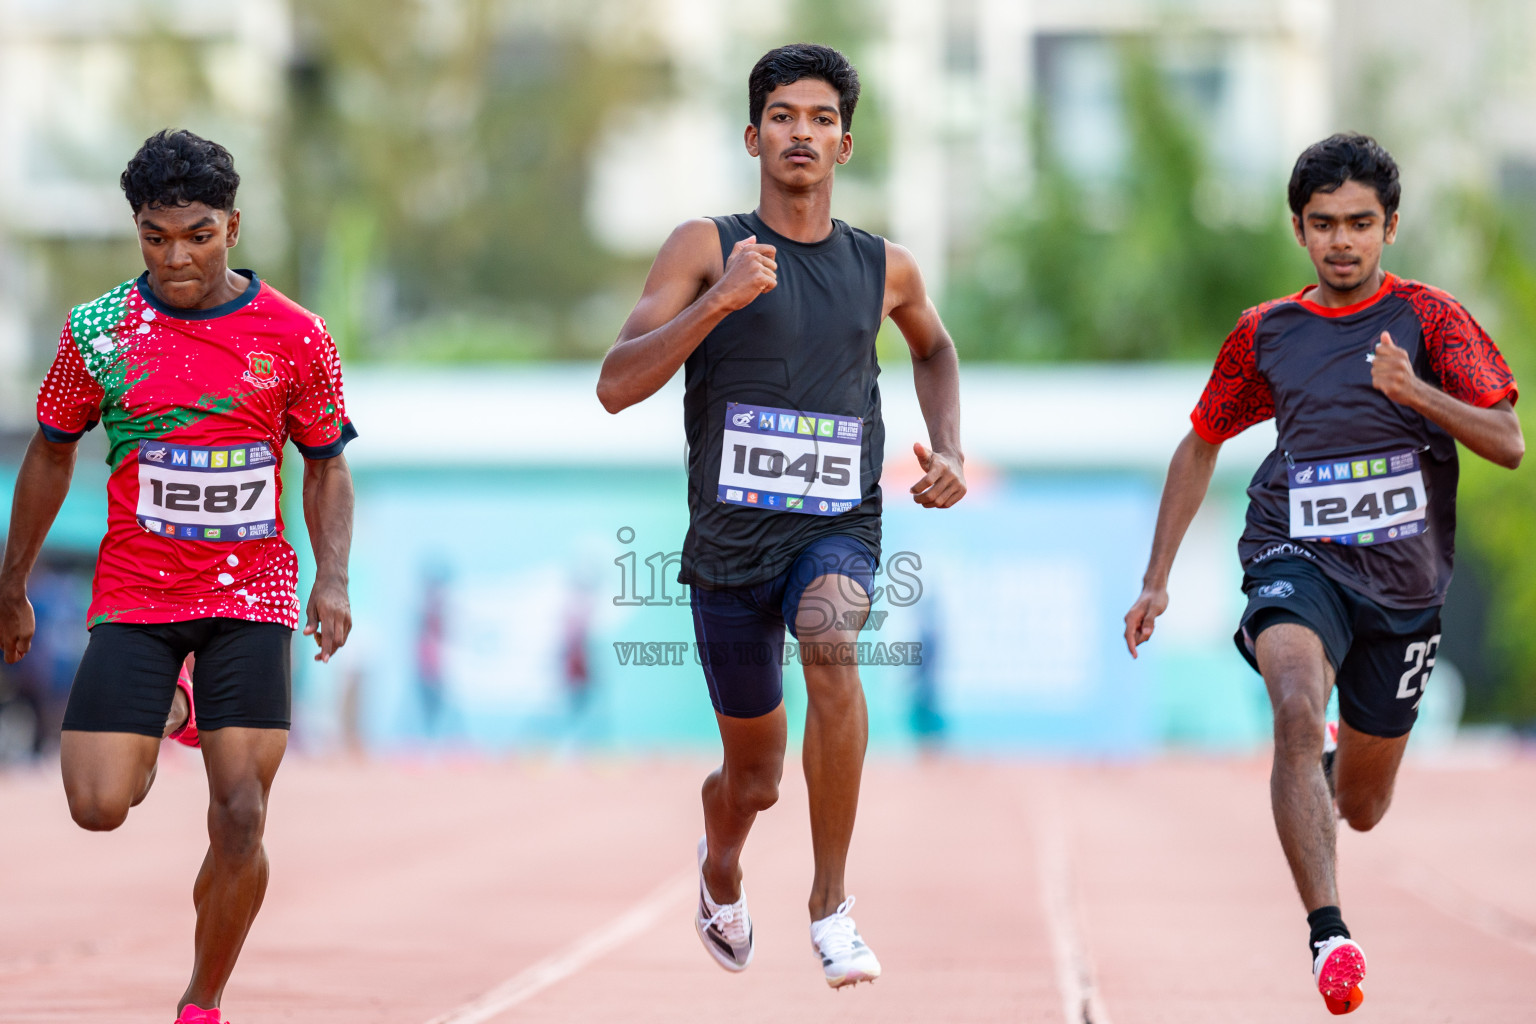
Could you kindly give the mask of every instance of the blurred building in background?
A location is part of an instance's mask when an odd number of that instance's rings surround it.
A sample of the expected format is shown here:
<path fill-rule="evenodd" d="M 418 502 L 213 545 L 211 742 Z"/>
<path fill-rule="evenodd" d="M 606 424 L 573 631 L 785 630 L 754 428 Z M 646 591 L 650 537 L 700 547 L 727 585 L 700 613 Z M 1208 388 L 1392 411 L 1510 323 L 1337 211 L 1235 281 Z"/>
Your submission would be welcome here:
<path fill-rule="evenodd" d="M 613 644 L 688 639 L 675 596 L 630 606 L 607 591 L 631 555 L 637 573 L 661 573 L 682 538 L 681 409 L 669 392 L 612 420 L 590 398 L 593 368 L 637 294 L 651 254 L 680 220 L 752 206 L 758 169 L 742 150 L 748 69 L 767 47 L 807 38 L 847 51 L 864 78 L 853 161 L 839 171 L 835 212 L 915 250 L 966 363 L 967 433 L 979 487 L 951 525 L 893 508 L 890 549 L 919 552 L 933 589 L 921 610 L 893 609 L 887 630 L 937 637 L 944 659 L 920 683 L 947 743 L 1114 751 L 1174 742 L 1246 744 L 1263 735 L 1266 711 L 1256 681 L 1230 649 L 1241 489 L 1264 437 L 1228 447 L 1212 503 L 1181 562 L 1184 583 L 1154 653 L 1133 667 L 1113 647 L 1145 553 L 1161 472 L 1221 337 L 1244 307 L 1307 284 L 1312 271 L 1290 238 L 1283 186 L 1296 151 L 1331 130 L 1373 132 L 1404 165 L 1403 229 L 1388 265 L 1452 289 L 1490 329 L 1520 375 L 1536 370 L 1536 69 L 1536 7 L 1519 0 L 794 0 L 749 5 L 711 0 L 0 0 L 0 513 L 31 425 L 32 395 L 69 305 L 102 293 L 141 266 L 117 175 L 142 138 L 164 126 L 185 126 L 227 144 L 242 174 L 243 236 L 237 259 L 324 316 L 343 351 L 359 430 L 358 627 L 344 684 L 305 663 L 300 696 L 310 734 L 384 745 L 437 741 L 707 742 L 712 727 L 692 667 L 626 667 Z M 1536 545 L 1536 483 L 1467 462 L 1459 580 L 1444 652 L 1464 669 L 1471 715 L 1536 723 Z M 90 437 L 51 548 L 78 574 L 101 532 L 102 451 Z M 893 485 L 919 432 L 900 338 L 884 337 Z M 910 735 L 912 681 L 871 669 L 877 741 Z M 436 607 L 430 674 L 419 645 L 426 606 Z M 424 565 L 442 577 L 431 603 L 422 595 Z M 591 598 L 575 648 L 568 618 Z"/>
<path fill-rule="evenodd" d="M 866 82 L 865 112 L 855 116 L 854 188 L 840 189 L 839 206 L 853 220 L 877 225 L 910 247 L 942 292 L 952 249 L 975 244 L 1000 206 L 1026 201 L 1035 172 L 1034 151 L 1041 141 L 1075 174 L 1107 186 L 1122 173 L 1132 153 L 1122 93 L 1122 52 L 1129 40 L 1155 39 L 1153 58 L 1188 114 L 1221 144 L 1213 152 L 1218 181 L 1212 200 L 1226 216 L 1267 209 L 1265 192 L 1294 153 L 1325 131 L 1334 87 L 1329 67 L 1330 6 L 1320 0 L 1252 0 L 1224 3 L 1129 3 L 1119 0 L 898 0 L 884 5 L 850 3 L 839 29 Z M 753 201 L 755 169 L 739 159 L 745 114 L 744 70 L 769 44 L 816 36 L 795 4 L 733 6 L 707 0 L 652 0 L 658 30 L 683 88 L 638 115 L 620 117 L 598 153 L 591 223 L 613 248 L 648 256 L 676 223 L 702 209 L 725 210 Z M 691 152 L 703 136 L 715 143 L 699 160 L 646 159 L 647 154 Z M 883 174 L 867 179 L 858 164 L 873 161 Z M 878 149 L 864 150 L 866 133 Z"/>
<path fill-rule="evenodd" d="M 137 257 L 131 219 L 117 181 L 128 158 L 148 134 L 168 125 L 194 125 L 238 154 L 243 180 L 239 201 L 251 211 L 247 241 L 254 252 L 270 255 L 282 252 L 281 187 L 273 171 L 277 128 L 285 106 L 284 74 L 290 55 L 291 30 L 286 0 L 248 0 L 227 5 L 185 0 L 0 0 L 0 321 L 0 426 L 29 424 L 35 373 L 50 355 L 68 307 L 101 292 L 133 271 Z"/>

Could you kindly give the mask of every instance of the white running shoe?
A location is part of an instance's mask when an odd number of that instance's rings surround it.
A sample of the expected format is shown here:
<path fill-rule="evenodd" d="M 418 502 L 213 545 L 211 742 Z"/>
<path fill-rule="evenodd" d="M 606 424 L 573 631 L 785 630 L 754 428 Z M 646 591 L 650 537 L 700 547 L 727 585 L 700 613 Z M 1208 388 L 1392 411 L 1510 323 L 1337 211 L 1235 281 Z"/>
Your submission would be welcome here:
<path fill-rule="evenodd" d="M 728 971 L 741 972 L 751 963 L 754 952 L 752 923 L 748 911 L 744 891 L 736 902 L 728 904 L 718 904 L 710 897 L 703 878 L 703 868 L 707 851 L 707 837 L 701 837 L 698 844 L 698 855 L 700 900 L 695 922 L 701 942 L 719 964 Z"/>
<path fill-rule="evenodd" d="M 1364 997 L 1359 985 L 1366 975 L 1366 961 L 1362 950 L 1353 940 L 1342 936 L 1335 936 L 1323 942 L 1315 943 L 1314 975 L 1318 989 L 1325 999 L 1325 1003 L 1332 1014 L 1339 1015 L 1351 1012 L 1359 1006 Z"/>
<path fill-rule="evenodd" d="M 839 905 L 833 915 L 811 923 L 810 927 L 813 950 L 821 962 L 828 985 L 833 988 L 874 980 L 881 975 L 881 964 L 862 939 L 849 913 L 856 900 L 850 896 Z"/>
<path fill-rule="evenodd" d="M 1331 797 L 1336 796 L 1336 781 L 1335 777 L 1338 742 L 1338 721 L 1331 721 L 1326 724 L 1324 749 L 1322 757 L 1322 765 L 1326 783 Z"/>

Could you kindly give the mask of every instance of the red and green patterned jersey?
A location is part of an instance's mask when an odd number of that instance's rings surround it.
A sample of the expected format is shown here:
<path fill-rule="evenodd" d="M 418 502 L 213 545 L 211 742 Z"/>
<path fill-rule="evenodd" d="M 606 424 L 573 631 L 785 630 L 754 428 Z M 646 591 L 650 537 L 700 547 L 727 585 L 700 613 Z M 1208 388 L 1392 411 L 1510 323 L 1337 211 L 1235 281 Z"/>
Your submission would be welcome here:
<path fill-rule="evenodd" d="M 88 625 L 104 622 L 159 623 L 220 616 L 297 626 L 297 558 L 283 536 L 279 507 L 282 449 L 289 438 L 307 459 L 335 458 L 356 433 L 346 416 L 338 355 L 322 321 L 245 270 L 249 285 L 240 298 L 208 310 L 170 308 L 153 296 L 145 276 L 126 282 L 95 301 L 72 309 L 36 404 L 43 435 L 55 442 L 73 442 L 101 421 L 109 444 L 108 523 L 97 561 Z"/>

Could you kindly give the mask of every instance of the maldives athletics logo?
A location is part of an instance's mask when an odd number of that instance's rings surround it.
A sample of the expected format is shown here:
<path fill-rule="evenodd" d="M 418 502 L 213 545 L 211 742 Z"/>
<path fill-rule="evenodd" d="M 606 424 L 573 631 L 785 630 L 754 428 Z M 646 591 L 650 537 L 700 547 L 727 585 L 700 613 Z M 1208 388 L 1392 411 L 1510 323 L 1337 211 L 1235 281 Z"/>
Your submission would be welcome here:
<path fill-rule="evenodd" d="M 241 375 L 244 381 L 261 389 L 270 388 L 280 383 L 276 372 L 274 356 L 266 352 L 254 351 L 248 354 L 246 371 Z"/>

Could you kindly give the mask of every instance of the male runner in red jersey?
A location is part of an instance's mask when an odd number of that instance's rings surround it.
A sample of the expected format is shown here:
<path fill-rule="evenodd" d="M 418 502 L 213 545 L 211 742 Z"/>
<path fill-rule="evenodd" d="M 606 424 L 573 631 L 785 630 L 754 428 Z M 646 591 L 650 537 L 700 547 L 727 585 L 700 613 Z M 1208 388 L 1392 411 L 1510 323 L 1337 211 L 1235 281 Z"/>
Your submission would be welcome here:
<path fill-rule="evenodd" d="M 913 501 L 928 508 L 950 508 L 966 494 L 959 430 L 958 359 L 912 255 L 900 246 L 831 218 L 834 171 L 852 155 L 851 121 L 859 94 L 858 74 L 842 54 L 825 46 L 798 43 L 768 52 L 750 73 L 745 148 L 760 167 L 760 204 L 754 213 L 687 221 L 675 230 L 659 252 L 638 302 L 604 361 L 597 391 L 603 406 L 612 413 L 646 399 L 684 368 L 690 520 L 679 580 L 690 585 L 696 635 L 724 749 L 723 764 L 703 783 L 705 838 L 699 842 L 700 897 L 694 925 L 705 948 L 725 970 L 743 971 L 753 958 L 753 930 L 741 884 L 741 853 L 756 816 L 777 800 L 786 742 L 782 671 L 785 627 L 799 639 L 808 698 L 803 757 L 810 809 L 815 872 L 808 904 L 812 945 L 829 985 L 836 988 L 878 978 L 882 967 L 855 927 L 843 878 L 857 807 L 869 723 L 853 646 L 867 616 L 880 547 L 884 441 L 875 340 L 887 316 L 899 327 L 911 351 L 914 382 L 933 448 L 913 444 L 923 475 L 909 490 Z"/>
<path fill-rule="evenodd" d="M 1249 601 L 1235 638 L 1240 653 L 1262 674 L 1274 708 L 1273 812 L 1283 849 L 1308 916 L 1315 982 L 1333 1014 L 1358 1008 L 1366 958 L 1345 927 L 1338 904 L 1335 811 L 1357 830 L 1370 830 L 1387 811 L 1397 772 L 1439 644 L 1441 607 L 1452 575 L 1458 443 L 1500 465 L 1515 469 L 1524 452 L 1513 377 L 1495 345 L 1463 307 L 1443 291 L 1387 273 L 1380 266 L 1383 246 L 1395 241 L 1400 187 L 1392 156 L 1365 135 L 1335 135 L 1304 151 L 1288 186 L 1295 232 L 1314 263 L 1318 284 L 1246 311 L 1218 354 L 1216 366 L 1168 472 L 1143 591 L 1125 618 L 1125 639 L 1133 657 L 1168 604 L 1167 579 L 1178 545 L 1206 493 L 1220 445 L 1251 425 L 1275 417 L 1279 443 L 1252 479 L 1246 529 L 1239 544 Z M 1341 698 L 1336 750 L 1326 752 L 1325 708 L 1335 682 Z"/>
<path fill-rule="evenodd" d="M 303 632 L 316 638 L 324 662 L 345 642 L 351 624 L 346 575 L 354 494 L 342 447 L 356 434 L 346 417 L 337 354 L 322 321 L 247 272 L 227 267 L 241 225 L 234 201 L 239 180 L 229 154 L 216 144 L 181 130 L 153 135 L 129 163 L 121 182 L 133 212 L 147 272 L 71 312 L 38 399 L 39 427 L 20 470 L 0 579 L 0 649 L 9 663 L 26 654 L 35 628 L 26 579 L 68 489 L 78 438 L 101 421 L 109 444 L 108 524 L 98 557 L 88 625 L 92 633 L 70 694 L 61 741 L 62 775 L 72 817 L 83 829 L 114 830 L 148 791 L 183 659 L 195 653 L 196 717 L 210 790 L 208 851 L 194 886 L 197 921 L 192 979 L 178 1003 L 181 1023 L 218 1022 L 223 991 L 266 888 L 269 867 L 262 843 L 268 792 L 285 749 L 290 718 L 290 646 L 298 615 L 296 554 L 283 538 L 278 499 L 283 445 L 291 438 L 305 459 L 303 506 L 318 566 Z"/>

